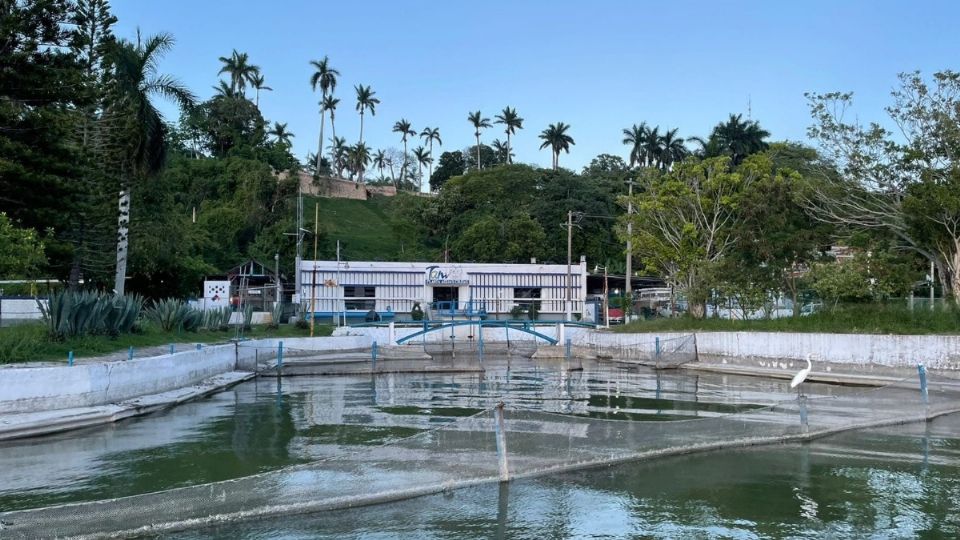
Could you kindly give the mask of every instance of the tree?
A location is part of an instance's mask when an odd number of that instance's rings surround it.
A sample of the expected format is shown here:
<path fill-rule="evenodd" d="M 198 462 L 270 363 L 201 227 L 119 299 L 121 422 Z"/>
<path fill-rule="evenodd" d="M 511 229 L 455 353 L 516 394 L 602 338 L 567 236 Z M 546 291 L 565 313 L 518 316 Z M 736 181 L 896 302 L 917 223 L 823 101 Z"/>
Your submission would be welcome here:
<path fill-rule="evenodd" d="M 4 212 L 0 212 L 0 253 L 4 254 L 0 259 L 0 279 L 27 279 L 37 277 L 36 273 L 46 262 L 43 244 L 33 229 L 17 227 L 7 216 Z"/>
<path fill-rule="evenodd" d="M 287 130 L 287 123 L 275 122 L 273 128 L 268 133 L 268 135 L 273 136 L 278 144 L 284 145 L 289 147 L 292 143 L 291 139 L 296 135 Z"/>
<path fill-rule="evenodd" d="M 570 146 L 575 144 L 573 138 L 566 133 L 570 126 L 562 122 L 548 125 L 548 128 L 544 129 L 538 137 L 544 141 L 541 145 L 539 149 L 550 147 L 552 151 L 552 165 L 554 170 L 559 169 L 559 155 L 561 151 L 565 151 L 569 153 Z"/>
<path fill-rule="evenodd" d="M 506 159 L 505 163 L 509 164 L 512 163 L 511 140 L 511 135 L 515 134 L 516 130 L 522 129 L 523 118 L 519 117 L 517 111 L 509 107 L 505 107 L 501 113 L 495 116 L 495 123 L 504 125 L 507 139 L 505 153 Z"/>
<path fill-rule="evenodd" d="M 224 64 L 218 74 L 228 73 L 231 91 L 239 93 L 243 97 L 245 88 L 248 83 L 253 83 L 254 79 L 260 72 L 260 68 L 249 63 L 249 57 L 247 53 L 240 53 L 234 48 L 230 57 L 220 57 L 218 60 Z"/>
<path fill-rule="evenodd" d="M 705 143 L 700 139 L 690 139 L 700 142 L 707 157 L 714 157 L 723 155 L 731 157 L 731 166 L 737 166 L 749 155 L 766 150 L 769 145 L 763 140 L 769 137 L 770 133 L 760 127 L 759 123 L 754 120 L 743 121 L 741 114 L 730 114 L 727 121 L 719 123 L 713 129 L 709 138 Z"/>
<path fill-rule="evenodd" d="M 468 171 L 476 171 L 494 167 L 502 163 L 501 158 L 495 150 L 490 146 L 482 143 L 479 149 L 475 146 L 468 147 L 462 151 L 465 164 Z M 476 159 L 479 154 L 481 162 L 477 163 Z"/>
<path fill-rule="evenodd" d="M 360 127 L 359 142 L 363 143 L 363 127 L 364 111 L 369 108 L 371 115 L 375 115 L 375 106 L 381 102 L 378 98 L 374 97 L 375 93 L 370 86 L 357 85 L 355 88 L 357 99 L 356 109 L 359 113 L 360 117 Z"/>
<path fill-rule="evenodd" d="M 237 95 L 216 95 L 211 99 L 189 110 L 184 116 L 183 128 L 192 133 L 198 143 L 202 143 L 213 156 L 222 157 L 242 149 L 249 151 L 261 145 L 266 134 L 266 124 L 259 110 L 253 102 Z"/>
<path fill-rule="evenodd" d="M 331 140 L 330 156 L 332 165 L 338 177 L 343 177 L 343 171 L 348 162 L 348 158 L 347 147 L 345 138 L 334 136 Z"/>
<path fill-rule="evenodd" d="M 683 161 L 690 153 L 684 144 L 685 139 L 677 136 L 678 129 L 674 128 L 666 131 L 661 137 L 659 142 L 660 152 L 660 166 L 664 168 L 669 168 L 676 162 Z"/>
<path fill-rule="evenodd" d="M 372 162 L 374 166 L 378 168 L 379 173 L 379 177 L 382 179 L 384 177 L 383 172 L 384 167 L 386 167 L 387 163 L 387 157 L 385 152 L 383 149 L 379 149 L 372 157 Z"/>
<path fill-rule="evenodd" d="M 510 152 L 509 145 L 495 138 L 491 146 L 496 156 L 497 164 L 509 164 L 512 157 L 512 152 Z"/>
<path fill-rule="evenodd" d="M 340 102 L 340 99 L 330 95 L 322 100 L 320 104 L 321 106 L 321 115 L 325 111 L 327 111 L 331 120 L 331 128 L 333 137 L 336 137 L 335 122 L 335 111 Z"/>
<path fill-rule="evenodd" d="M 265 79 L 263 75 L 258 72 L 251 77 L 250 82 L 252 86 L 256 91 L 255 106 L 259 109 L 259 94 L 261 90 L 268 91 L 274 90 L 270 87 L 265 85 Z"/>
<path fill-rule="evenodd" d="M 630 147 L 630 152 L 629 157 L 630 167 L 637 165 L 646 165 L 647 160 L 647 156 L 644 148 L 644 144 L 647 139 L 648 128 L 645 121 L 638 125 L 634 124 L 631 128 L 624 128 L 622 131 L 624 136 L 622 143 Z"/>
<path fill-rule="evenodd" d="M 466 168 L 466 164 L 462 153 L 458 151 L 456 152 L 443 152 L 440 156 L 438 162 L 438 166 L 434 172 L 430 177 L 429 182 L 432 191 L 439 191 L 444 184 L 451 178 L 464 174 Z"/>
<path fill-rule="evenodd" d="M 876 231 L 891 235 L 899 249 L 918 254 L 934 264 L 944 291 L 956 298 L 960 285 L 960 176 L 955 168 L 960 150 L 960 73 L 944 71 L 934 73 L 930 83 L 917 72 L 900 74 L 900 87 L 893 92 L 893 104 L 885 110 L 898 129 L 897 136 L 875 123 L 865 126 L 844 121 L 844 115 L 852 105 L 852 95 L 843 93 L 807 94 L 815 123 L 809 130 L 810 137 L 818 142 L 824 160 L 835 174 L 826 173 L 814 184 L 807 206 L 821 220 L 838 224 L 852 231 Z"/>
<path fill-rule="evenodd" d="M 416 132 L 412 127 L 409 121 L 402 119 L 395 123 L 392 129 L 393 132 L 401 134 L 403 144 L 404 148 L 403 153 L 403 163 L 401 171 L 401 182 L 407 180 L 405 176 L 407 168 L 407 143 L 408 137 L 415 136 Z"/>
<path fill-rule="evenodd" d="M 159 113 L 151 100 L 155 97 L 170 97 L 186 110 L 194 106 L 195 98 L 191 92 L 172 77 L 157 73 L 157 65 L 162 55 L 173 46 L 173 38 L 167 34 L 160 34 L 135 43 L 122 40 L 110 51 L 109 87 L 102 125 L 109 142 L 105 145 L 117 160 L 121 182 L 117 243 L 117 267 L 114 290 L 119 296 L 124 293 L 128 255 L 128 230 L 130 215 L 131 191 L 135 183 L 140 182 L 157 173 L 162 166 L 165 154 L 165 140 L 166 128 Z"/>
<path fill-rule="evenodd" d="M 339 72 L 330 65 L 329 59 L 326 55 L 320 60 L 311 60 L 310 65 L 315 69 L 310 78 L 310 84 L 313 91 L 320 87 L 322 96 L 320 101 L 321 109 L 321 121 L 320 132 L 318 142 L 318 149 L 316 153 L 316 168 L 319 172 L 321 165 L 320 161 L 323 154 L 324 134 L 324 111 L 330 111 L 331 123 L 333 126 L 333 119 L 336 103 L 329 102 L 328 98 L 332 99 L 332 95 L 335 89 Z M 333 136 L 336 137 L 335 130 Z"/>
<path fill-rule="evenodd" d="M 420 179 L 418 187 L 418 191 L 422 191 L 422 166 L 432 164 L 432 159 L 428 151 L 423 146 L 419 146 L 413 150 L 413 155 L 418 165 L 418 178 Z"/>
<path fill-rule="evenodd" d="M 357 144 L 347 149 L 347 159 L 351 169 L 357 173 L 357 177 L 360 182 L 364 181 L 364 172 L 371 159 L 370 150 L 368 146 L 362 142 L 358 142 Z"/>
<path fill-rule="evenodd" d="M 480 110 L 468 114 L 468 120 L 473 126 L 475 130 L 476 143 L 477 159 L 478 167 L 481 163 L 480 148 L 481 148 L 480 141 L 481 130 L 483 129 L 492 127 L 489 119 L 482 117 Z"/>
<path fill-rule="evenodd" d="M 429 165 L 429 177 L 432 178 L 433 172 L 433 161 L 432 157 L 433 149 L 433 143 L 435 142 L 442 147 L 442 141 L 440 137 L 439 127 L 433 128 L 427 127 L 420 133 L 420 137 L 425 140 L 429 147 L 429 154 L 431 158 Z"/>

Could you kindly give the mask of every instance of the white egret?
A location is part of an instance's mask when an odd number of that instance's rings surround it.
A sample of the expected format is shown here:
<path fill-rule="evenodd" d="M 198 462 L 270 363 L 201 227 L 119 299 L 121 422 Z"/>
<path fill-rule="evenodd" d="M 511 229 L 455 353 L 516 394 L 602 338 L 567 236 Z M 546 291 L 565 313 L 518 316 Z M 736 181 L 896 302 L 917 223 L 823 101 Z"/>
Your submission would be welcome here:
<path fill-rule="evenodd" d="M 797 387 L 804 382 L 807 377 L 812 369 L 811 356 L 809 353 L 806 357 L 807 367 L 799 371 L 793 378 L 790 384 L 790 387 L 793 388 Z M 798 387 L 798 397 L 800 394 L 800 390 Z"/>

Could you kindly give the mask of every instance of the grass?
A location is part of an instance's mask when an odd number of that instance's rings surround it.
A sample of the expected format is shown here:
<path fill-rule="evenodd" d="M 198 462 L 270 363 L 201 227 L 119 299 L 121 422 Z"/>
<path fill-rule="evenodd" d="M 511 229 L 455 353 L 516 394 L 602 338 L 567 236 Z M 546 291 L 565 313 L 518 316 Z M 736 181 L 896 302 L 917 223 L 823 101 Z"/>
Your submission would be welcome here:
<path fill-rule="evenodd" d="M 147 325 L 141 333 L 123 335 L 116 338 L 105 336 L 89 336 L 61 341 L 51 341 L 46 334 L 43 324 L 25 324 L 0 329 L 0 363 L 9 363 L 58 360 L 66 362 L 69 351 L 73 350 L 76 358 L 93 357 L 127 350 L 131 345 L 135 348 L 166 345 L 172 343 L 207 343 L 226 342 L 236 335 L 233 330 L 222 332 L 205 330 L 194 332 L 165 332 L 152 325 Z M 270 329 L 264 326 L 254 326 L 251 331 L 244 332 L 245 338 L 298 337 L 309 337 L 309 329 L 300 329 L 292 325 L 282 325 L 276 329 Z M 315 330 L 316 336 L 329 336 L 332 332 L 332 327 L 328 325 L 318 325 Z"/>
<path fill-rule="evenodd" d="M 625 326 L 615 327 L 613 331 L 631 333 L 665 331 L 679 332 L 698 331 L 737 331 L 890 334 L 919 335 L 928 334 L 960 334 L 960 310 L 953 308 L 932 310 L 919 308 L 911 311 L 903 305 L 877 304 L 848 304 L 801 317 L 760 320 L 695 319 L 685 316 L 672 319 L 659 319 L 633 322 Z"/>

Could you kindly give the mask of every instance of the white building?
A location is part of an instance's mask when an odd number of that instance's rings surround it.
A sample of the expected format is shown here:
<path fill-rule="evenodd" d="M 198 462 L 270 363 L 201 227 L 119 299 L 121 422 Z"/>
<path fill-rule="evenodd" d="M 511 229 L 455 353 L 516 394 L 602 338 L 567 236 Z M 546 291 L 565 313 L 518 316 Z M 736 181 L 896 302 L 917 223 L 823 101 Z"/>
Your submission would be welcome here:
<path fill-rule="evenodd" d="M 585 259 L 578 263 L 571 266 L 568 280 L 568 265 L 399 262 L 303 261 L 299 269 L 301 289 L 294 301 L 299 303 L 304 313 L 314 313 L 318 319 L 344 317 L 348 320 L 364 319 L 372 309 L 384 320 L 407 320 L 416 302 L 430 319 L 487 317 L 491 319 L 508 319 L 520 316 L 515 308 L 528 309 L 532 305 L 536 305 L 540 320 L 563 320 L 568 309 L 573 319 L 584 317 L 587 269 Z M 566 306 L 567 286 L 570 290 L 570 307 Z"/>

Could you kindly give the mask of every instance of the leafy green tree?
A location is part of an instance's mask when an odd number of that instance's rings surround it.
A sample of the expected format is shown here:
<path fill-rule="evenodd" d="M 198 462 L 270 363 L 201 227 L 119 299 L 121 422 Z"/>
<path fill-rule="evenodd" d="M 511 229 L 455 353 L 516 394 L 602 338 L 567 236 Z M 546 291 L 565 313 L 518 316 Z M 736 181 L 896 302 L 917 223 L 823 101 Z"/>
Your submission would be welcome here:
<path fill-rule="evenodd" d="M 501 154 L 507 158 L 504 163 L 508 164 L 512 163 L 511 137 L 518 129 L 522 129 L 523 119 L 518 114 L 516 110 L 510 107 L 505 107 L 501 113 L 495 116 L 495 123 L 504 125 L 504 131 L 507 137 L 505 149 Z"/>
<path fill-rule="evenodd" d="M 429 183 L 432 191 L 439 191 L 444 184 L 451 178 L 462 175 L 466 170 L 466 164 L 462 152 L 444 152 L 440 155 L 437 168 L 430 177 Z"/>
<path fill-rule="evenodd" d="M 369 109 L 371 116 L 375 115 L 375 108 L 380 102 L 379 98 L 374 97 L 376 93 L 372 90 L 370 86 L 357 85 L 355 88 L 357 99 L 356 109 L 359 113 L 360 117 L 360 127 L 359 142 L 363 144 L 363 122 L 365 110 Z"/>
<path fill-rule="evenodd" d="M 690 139 L 700 142 L 706 157 L 730 156 L 732 166 L 737 166 L 749 155 L 766 150 L 769 146 L 765 140 L 771 135 L 754 120 L 743 121 L 741 114 L 730 114 L 727 121 L 719 123 L 713 129 L 708 140 L 705 142 L 699 139 Z"/>
<path fill-rule="evenodd" d="M 498 165 L 502 163 L 501 158 L 495 149 L 483 143 L 479 149 L 475 147 L 470 147 L 463 150 L 463 158 L 468 171 L 475 171 L 490 168 Z M 481 161 L 477 164 L 476 157 L 479 156 Z"/>
<path fill-rule="evenodd" d="M 559 155 L 561 151 L 569 152 L 570 146 L 575 144 L 573 138 L 566 133 L 570 126 L 562 122 L 548 125 L 548 128 L 544 129 L 538 137 L 544 141 L 541 145 L 539 149 L 550 147 L 552 151 L 552 166 L 555 171 L 559 168 Z"/>
<path fill-rule="evenodd" d="M 545 240 L 545 234 L 540 224 L 527 215 L 517 215 L 504 219 L 488 216 L 479 219 L 466 228 L 453 244 L 453 254 L 456 260 L 478 262 L 526 262 L 531 257 L 539 257 Z"/>
<path fill-rule="evenodd" d="M 468 113 L 468 120 L 474 128 L 475 132 L 477 158 L 476 163 L 478 168 L 482 168 L 482 162 L 480 151 L 481 147 L 480 140 L 480 136 L 483 128 L 484 129 L 492 127 L 489 119 L 482 116 L 481 111 L 479 111 Z"/>
<path fill-rule="evenodd" d="M 43 243 L 33 229 L 17 227 L 4 213 L 0 211 L 0 253 L 4 254 L 0 259 L 0 279 L 19 279 L 40 277 L 36 274 L 46 263 Z"/>
<path fill-rule="evenodd" d="M 267 133 L 266 124 L 259 110 L 253 102 L 239 96 L 218 95 L 194 108 L 186 117 L 185 129 L 196 133 L 199 140 L 211 155 L 222 158 L 239 149 L 249 150 L 263 144 Z"/>

